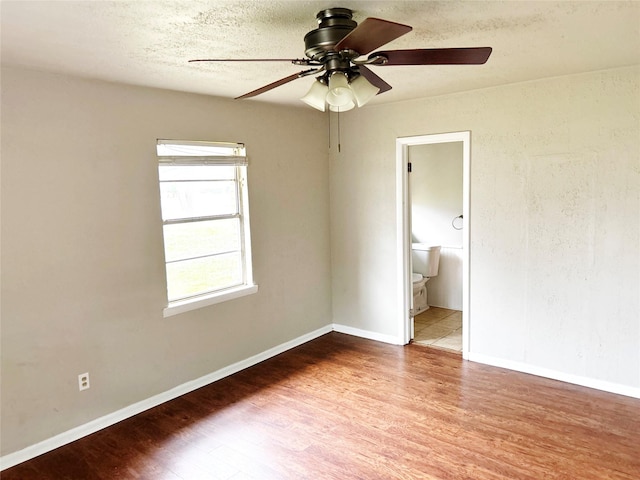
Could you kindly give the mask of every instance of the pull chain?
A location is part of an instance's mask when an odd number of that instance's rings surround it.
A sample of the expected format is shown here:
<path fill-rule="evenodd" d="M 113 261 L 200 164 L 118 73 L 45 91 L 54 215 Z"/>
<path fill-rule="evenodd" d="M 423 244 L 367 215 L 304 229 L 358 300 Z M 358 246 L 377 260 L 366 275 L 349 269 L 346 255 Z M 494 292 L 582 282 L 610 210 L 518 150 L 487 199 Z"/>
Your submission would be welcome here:
<path fill-rule="evenodd" d="M 331 127 L 331 112 L 332 111 L 328 110 L 328 114 L 329 136 L 329 150 L 331 150 L 331 132 L 332 134 Z"/>
<path fill-rule="evenodd" d="M 338 151 L 340 154 L 341 150 L 341 146 L 340 127 L 340 110 L 338 109 L 337 117 L 338 119 L 338 126 L 337 124 L 338 130 Z"/>
<path fill-rule="evenodd" d="M 340 126 L 340 112 L 338 109 L 337 114 L 337 121 L 338 141 L 337 145 L 338 149 L 338 152 L 341 152 L 341 147 Z M 331 110 L 328 111 L 328 115 L 329 121 L 328 120 L 329 128 L 329 151 L 331 148 L 331 136 L 332 132 L 331 125 Z"/>

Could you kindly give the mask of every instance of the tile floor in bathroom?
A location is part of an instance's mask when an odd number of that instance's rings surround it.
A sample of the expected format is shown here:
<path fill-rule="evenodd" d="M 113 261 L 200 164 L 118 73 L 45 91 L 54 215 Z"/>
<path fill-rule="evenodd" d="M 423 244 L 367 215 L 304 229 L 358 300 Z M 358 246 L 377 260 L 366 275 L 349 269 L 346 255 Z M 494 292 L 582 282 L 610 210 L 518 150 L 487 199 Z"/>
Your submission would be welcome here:
<path fill-rule="evenodd" d="M 430 307 L 429 309 L 421 313 L 414 318 L 414 336 L 413 343 L 433 347 L 461 352 L 462 350 L 462 312 L 438 307 Z"/>

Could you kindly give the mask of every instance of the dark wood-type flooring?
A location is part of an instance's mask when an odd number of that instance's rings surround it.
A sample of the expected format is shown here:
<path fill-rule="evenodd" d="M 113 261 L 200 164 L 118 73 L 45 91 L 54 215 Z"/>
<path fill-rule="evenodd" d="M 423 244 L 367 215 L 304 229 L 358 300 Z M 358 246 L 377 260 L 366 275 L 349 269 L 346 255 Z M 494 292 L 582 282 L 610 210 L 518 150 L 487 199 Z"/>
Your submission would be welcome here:
<path fill-rule="evenodd" d="M 629 398 L 461 360 L 458 354 L 416 345 L 391 346 L 333 332 L 230 377 L 145 412 L 85 438 L 2 472 L 1 480 L 56 479 L 142 479 L 183 480 L 212 479 L 475 479 L 640 479 L 640 400 Z"/>

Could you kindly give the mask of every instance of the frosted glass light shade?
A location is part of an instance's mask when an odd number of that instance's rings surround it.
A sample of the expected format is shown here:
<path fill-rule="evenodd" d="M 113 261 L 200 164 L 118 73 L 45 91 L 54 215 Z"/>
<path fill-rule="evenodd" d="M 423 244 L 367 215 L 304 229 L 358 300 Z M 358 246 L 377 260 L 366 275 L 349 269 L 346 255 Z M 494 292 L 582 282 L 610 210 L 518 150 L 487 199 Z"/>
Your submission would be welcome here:
<path fill-rule="evenodd" d="M 341 106 L 336 106 L 330 105 L 329 107 L 331 111 L 336 112 L 344 112 L 352 109 L 356 106 L 355 102 L 351 101 L 345 105 Z"/>
<path fill-rule="evenodd" d="M 332 74 L 329 80 L 329 91 L 326 96 L 326 100 L 329 105 L 336 107 L 340 107 L 340 111 L 344 111 L 346 106 L 351 103 L 354 103 L 354 96 L 349 85 L 348 80 L 345 74 L 341 72 L 337 72 Z"/>
<path fill-rule="evenodd" d="M 350 85 L 356 101 L 359 108 L 364 105 L 376 95 L 377 95 L 380 89 L 372 84 L 362 75 L 360 75 L 352 81 Z"/>
<path fill-rule="evenodd" d="M 329 88 L 316 79 L 313 83 L 307 94 L 300 99 L 312 107 L 324 112 L 325 110 L 325 101 Z"/>

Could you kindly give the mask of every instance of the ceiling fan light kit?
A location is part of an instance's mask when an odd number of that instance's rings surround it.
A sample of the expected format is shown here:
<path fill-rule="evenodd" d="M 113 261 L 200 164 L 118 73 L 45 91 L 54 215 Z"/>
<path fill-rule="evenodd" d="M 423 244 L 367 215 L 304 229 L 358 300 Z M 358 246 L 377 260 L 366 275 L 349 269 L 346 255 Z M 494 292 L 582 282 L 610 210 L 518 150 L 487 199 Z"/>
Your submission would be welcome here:
<path fill-rule="evenodd" d="M 352 18 L 353 12 L 346 8 L 331 8 L 319 12 L 316 16 L 318 28 L 307 33 L 304 38 L 306 59 L 196 59 L 189 62 L 266 61 L 287 61 L 295 65 L 304 65 L 312 67 L 269 84 L 236 98 L 241 99 L 253 97 L 300 78 L 320 73 L 305 96 L 301 100 L 317 110 L 326 111 L 327 103 L 331 111 L 343 112 L 364 105 L 374 97 L 393 88 L 368 67 L 403 65 L 480 65 L 487 61 L 492 51 L 491 47 L 421 49 L 370 52 L 413 30 L 410 26 L 375 18 L 368 18 L 358 25 Z"/>
<path fill-rule="evenodd" d="M 301 100 L 314 108 L 324 112 L 328 103 L 331 111 L 337 111 L 342 112 L 350 110 L 356 106 L 360 107 L 364 105 L 380 91 L 380 88 L 373 85 L 363 76 L 359 75 L 349 82 L 348 77 L 344 72 L 333 72 L 329 79 L 329 86 L 325 85 L 321 79 L 317 79 L 312 85 L 308 92 Z"/>
<path fill-rule="evenodd" d="M 318 80 L 313 82 L 313 83 L 307 94 L 300 99 L 306 103 L 310 106 L 324 112 L 326 108 L 326 97 L 328 93 L 328 87 L 322 83 Z"/>
<path fill-rule="evenodd" d="M 349 104 L 354 102 L 354 97 L 353 93 L 350 89 L 347 77 L 343 72 L 334 72 L 329 79 L 329 90 L 326 97 L 327 102 L 330 106 L 337 107 L 344 107 Z"/>
<path fill-rule="evenodd" d="M 380 92 L 380 88 L 375 86 L 368 81 L 364 76 L 360 75 L 353 80 L 350 85 L 355 97 L 358 107 L 363 106 Z"/>

